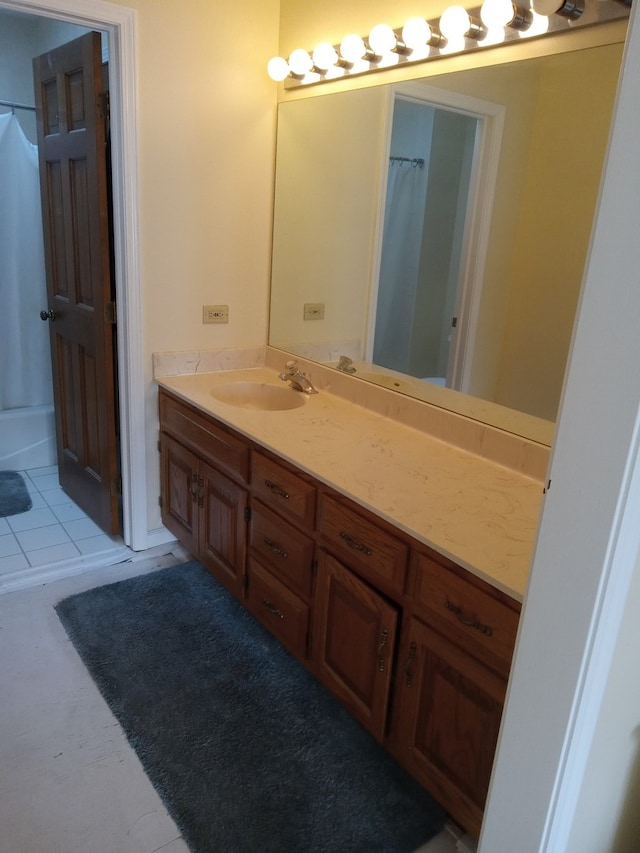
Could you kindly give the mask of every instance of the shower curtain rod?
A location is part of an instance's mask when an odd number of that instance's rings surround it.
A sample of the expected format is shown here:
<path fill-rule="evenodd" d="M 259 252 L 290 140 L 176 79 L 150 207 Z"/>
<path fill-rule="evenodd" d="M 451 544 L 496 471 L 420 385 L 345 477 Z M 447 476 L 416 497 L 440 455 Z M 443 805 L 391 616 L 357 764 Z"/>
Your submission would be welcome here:
<path fill-rule="evenodd" d="M 417 167 L 422 168 L 424 165 L 424 158 L 413 158 L 397 156 L 390 156 L 390 162 L 405 163 L 409 163 L 413 168 Z"/>
<path fill-rule="evenodd" d="M 30 111 L 35 111 L 35 106 L 26 105 L 10 101 L 0 100 L 0 106 L 9 107 L 13 109 L 18 109 Z"/>

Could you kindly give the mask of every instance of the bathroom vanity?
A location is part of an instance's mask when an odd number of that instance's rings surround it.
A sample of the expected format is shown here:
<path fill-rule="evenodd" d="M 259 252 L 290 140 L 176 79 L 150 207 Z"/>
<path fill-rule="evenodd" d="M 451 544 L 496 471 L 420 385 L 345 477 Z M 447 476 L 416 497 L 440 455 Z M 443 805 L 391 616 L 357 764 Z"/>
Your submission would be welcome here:
<path fill-rule="evenodd" d="M 161 505 L 164 524 L 207 568 L 302 664 L 309 669 L 469 833 L 479 834 L 542 491 L 540 483 L 327 394 L 319 394 L 286 411 L 253 409 L 215 399 L 210 390 L 229 381 L 221 373 L 160 378 Z M 233 371 L 235 377 L 279 385 L 272 371 Z"/>

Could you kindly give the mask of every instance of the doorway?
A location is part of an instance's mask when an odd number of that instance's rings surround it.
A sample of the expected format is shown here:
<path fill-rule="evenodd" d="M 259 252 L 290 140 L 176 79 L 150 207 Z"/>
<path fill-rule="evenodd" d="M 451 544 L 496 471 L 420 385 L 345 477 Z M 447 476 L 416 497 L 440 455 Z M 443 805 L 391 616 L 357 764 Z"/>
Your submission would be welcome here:
<path fill-rule="evenodd" d="M 502 130 L 504 107 L 489 102 L 415 82 L 393 87 L 389 95 L 379 211 L 368 326 L 367 360 L 400 373 L 466 392 L 473 349 Z"/>
<path fill-rule="evenodd" d="M 120 312 L 118 327 L 118 377 L 120 392 L 120 446 L 122 478 L 123 538 L 126 545 L 135 550 L 144 550 L 152 545 L 147 534 L 146 506 L 147 502 L 144 371 L 141 351 L 138 234 L 136 72 L 135 55 L 135 10 L 96 0 L 88 13 L 83 0 L 38 0 L 29 4 L 29 11 L 36 16 L 106 32 L 111 45 L 111 131 L 112 151 L 114 246 L 116 289 Z M 18 0 L 0 0 L 0 11 L 23 13 L 24 5 Z"/>

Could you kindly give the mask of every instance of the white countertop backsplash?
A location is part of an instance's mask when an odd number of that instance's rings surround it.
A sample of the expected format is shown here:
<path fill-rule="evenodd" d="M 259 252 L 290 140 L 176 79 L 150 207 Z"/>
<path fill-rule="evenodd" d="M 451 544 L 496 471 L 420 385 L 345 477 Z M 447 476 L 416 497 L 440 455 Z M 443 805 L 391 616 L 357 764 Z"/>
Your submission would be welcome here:
<path fill-rule="evenodd" d="M 304 397 L 303 406 L 285 411 L 265 411 L 238 407 L 215 400 L 210 391 L 216 385 L 232 381 L 266 382 L 284 388 L 274 369 L 260 366 L 227 371 L 215 366 L 212 372 L 183 373 L 171 376 L 155 376 L 158 384 L 325 483 L 521 602 L 526 586 L 543 494 L 541 479 L 527 475 L 333 393 L 318 385 L 320 393 Z M 392 401 L 402 395 L 388 392 Z"/>

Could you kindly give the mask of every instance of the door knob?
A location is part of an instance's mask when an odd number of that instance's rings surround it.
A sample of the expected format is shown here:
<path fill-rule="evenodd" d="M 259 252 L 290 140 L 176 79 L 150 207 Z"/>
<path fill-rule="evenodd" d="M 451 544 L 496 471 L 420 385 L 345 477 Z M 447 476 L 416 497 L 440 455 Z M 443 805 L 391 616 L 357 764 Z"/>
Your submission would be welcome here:
<path fill-rule="evenodd" d="M 43 310 L 40 312 L 40 316 L 41 320 L 45 321 L 49 320 L 54 321 L 55 319 L 55 314 L 53 310 L 52 310 L 47 311 Z"/>

